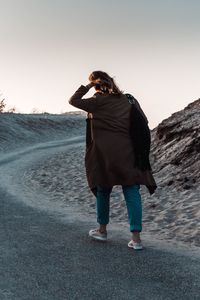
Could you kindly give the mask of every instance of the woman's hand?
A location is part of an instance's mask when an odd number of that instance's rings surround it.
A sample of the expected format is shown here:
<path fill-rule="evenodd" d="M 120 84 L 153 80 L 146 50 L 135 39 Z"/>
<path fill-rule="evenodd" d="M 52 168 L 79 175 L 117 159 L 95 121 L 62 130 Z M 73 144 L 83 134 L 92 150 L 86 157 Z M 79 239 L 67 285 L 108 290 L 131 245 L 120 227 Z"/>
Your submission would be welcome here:
<path fill-rule="evenodd" d="M 85 87 L 90 89 L 91 88 L 96 84 L 92 82 L 87 85 Z"/>

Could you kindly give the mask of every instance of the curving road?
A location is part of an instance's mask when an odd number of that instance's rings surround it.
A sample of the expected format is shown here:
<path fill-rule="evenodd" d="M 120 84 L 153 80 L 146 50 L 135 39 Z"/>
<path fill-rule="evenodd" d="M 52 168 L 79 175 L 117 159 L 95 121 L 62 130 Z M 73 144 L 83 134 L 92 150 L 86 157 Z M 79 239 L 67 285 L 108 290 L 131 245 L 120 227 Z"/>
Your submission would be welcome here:
<path fill-rule="evenodd" d="M 120 232 L 120 228 L 114 227 L 108 243 L 101 243 L 90 240 L 87 235 L 88 230 L 95 224 L 94 220 L 90 221 L 72 208 L 61 207 L 58 203 L 51 203 L 45 195 L 33 194 L 20 180 L 28 167 L 39 159 L 45 158 L 61 151 L 78 146 L 83 143 L 84 137 L 35 145 L 22 151 L 2 156 L 0 162 L 0 173 L 1 177 L 0 188 L 0 299 L 5 300 L 69 300 L 118 299 L 122 300 L 129 299 L 168 300 L 200 299 L 200 258 L 199 251 L 175 249 L 163 244 L 158 246 L 156 242 L 145 241 L 146 249 L 140 252 L 134 252 L 126 246 L 128 240 L 125 233 Z"/>

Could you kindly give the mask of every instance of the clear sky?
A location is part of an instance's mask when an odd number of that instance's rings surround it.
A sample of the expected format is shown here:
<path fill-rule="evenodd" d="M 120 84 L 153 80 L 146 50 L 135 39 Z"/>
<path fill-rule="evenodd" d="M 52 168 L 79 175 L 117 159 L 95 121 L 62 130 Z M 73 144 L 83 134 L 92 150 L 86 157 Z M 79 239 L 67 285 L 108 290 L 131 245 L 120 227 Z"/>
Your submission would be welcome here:
<path fill-rule="evenodd" d="M 15 106 L 19 112 L 31 112 L 34 108 L 52 113 L 57 113 L 75 110 L 67 103 L 69 98 L 81 84 L 87 84 L 89 74 L 94 70 L 103 70 L 115 77 L 116 81 L 121 89 L 132 94 L 137 98 L 148 117 L 151 129 L 172 113 L 183 108 L 189 103 L 200 98 L 200 0 L 194 0 L 114 0 L 55 0 L 0 0 L 0 90 L 3 94 L 9 107 Z M 92 95 L 92 90 L 86 96 Z"/>

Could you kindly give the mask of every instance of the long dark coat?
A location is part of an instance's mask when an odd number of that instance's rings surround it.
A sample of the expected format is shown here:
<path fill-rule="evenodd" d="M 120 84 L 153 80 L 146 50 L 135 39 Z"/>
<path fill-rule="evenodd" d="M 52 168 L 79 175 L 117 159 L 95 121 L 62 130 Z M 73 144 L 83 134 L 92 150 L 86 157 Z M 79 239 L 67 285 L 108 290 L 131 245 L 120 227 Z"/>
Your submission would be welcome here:
<path fill-rule="evenodd" d="M 95 93 L 93 97 L 82 99 L 89 89 L 82 85 L 79 88 L 69 100 L 70 104 L 89 113 L 87 121 L 88 126 L 86 127 L 92 132 L 87 132 L 87 143 L 85 159 L 86 174 L 90 189 L 95 193 L 97 186 L 110 187 L 116 185 L 134 185 L 132 184 L 146 185 L 151 193 L 152 194 L 156 188 L 156 184 L 152 174 L 151 170 L 147 170 L 143 171 L 137 167 L 134 152 L 134 148 L 130 134 L 130 119 L 131 105 L 128 100 L 126 95 L 106 94 Z M 137 101 L 136 104 L 141 113 L 146 118 Z"/>

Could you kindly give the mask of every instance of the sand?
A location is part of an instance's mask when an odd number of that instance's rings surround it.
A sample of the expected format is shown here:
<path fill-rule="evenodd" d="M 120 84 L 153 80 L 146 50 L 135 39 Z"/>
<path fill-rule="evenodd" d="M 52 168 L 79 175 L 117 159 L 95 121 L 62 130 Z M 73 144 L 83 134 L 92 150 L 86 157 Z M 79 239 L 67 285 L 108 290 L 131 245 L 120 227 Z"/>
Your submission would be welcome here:
<path fill-rule="evenodd" d="M 200 246 L 200 226 L 199 221 L 200 217 L 199 204 L 199 194 L 200 190 L 193 191 L 189 190 L 179 191 L 170 191 L 170 187 L 159 187 L 154 195 L 150 196 L 145 186 L 141 188 L 143 208 L 143 233 L 151 236 L 155 239 L 180 242 L 185 243 L 188 245 Z M 73 149 L 69 152 L 65 152 L 59 153 L 50 159 L 39 161 L 36 165 L 31 167 L 26 173 L 26 184 L 34 190 L 36 189 L 41 193 L 45 191 L 49 196 L 52 201 L 59 202 L 67 206 L 78 208 L 82 213 L 92 218 L 96 218 L 96 207 L 95 198 L 88 188 L 86 178 L 84 164 L 84 158 L 85 146 L 80 146 Z M 120 225 L 128 229 L 127 220 L 127 215 L 126 206 L 120 186 L 114 186 L 111 198 L 111 207 L 110 211 L 111 223 Z M 160 178 L 157 178 L 155 173 L 155 179 L 159 182 Z"/>

